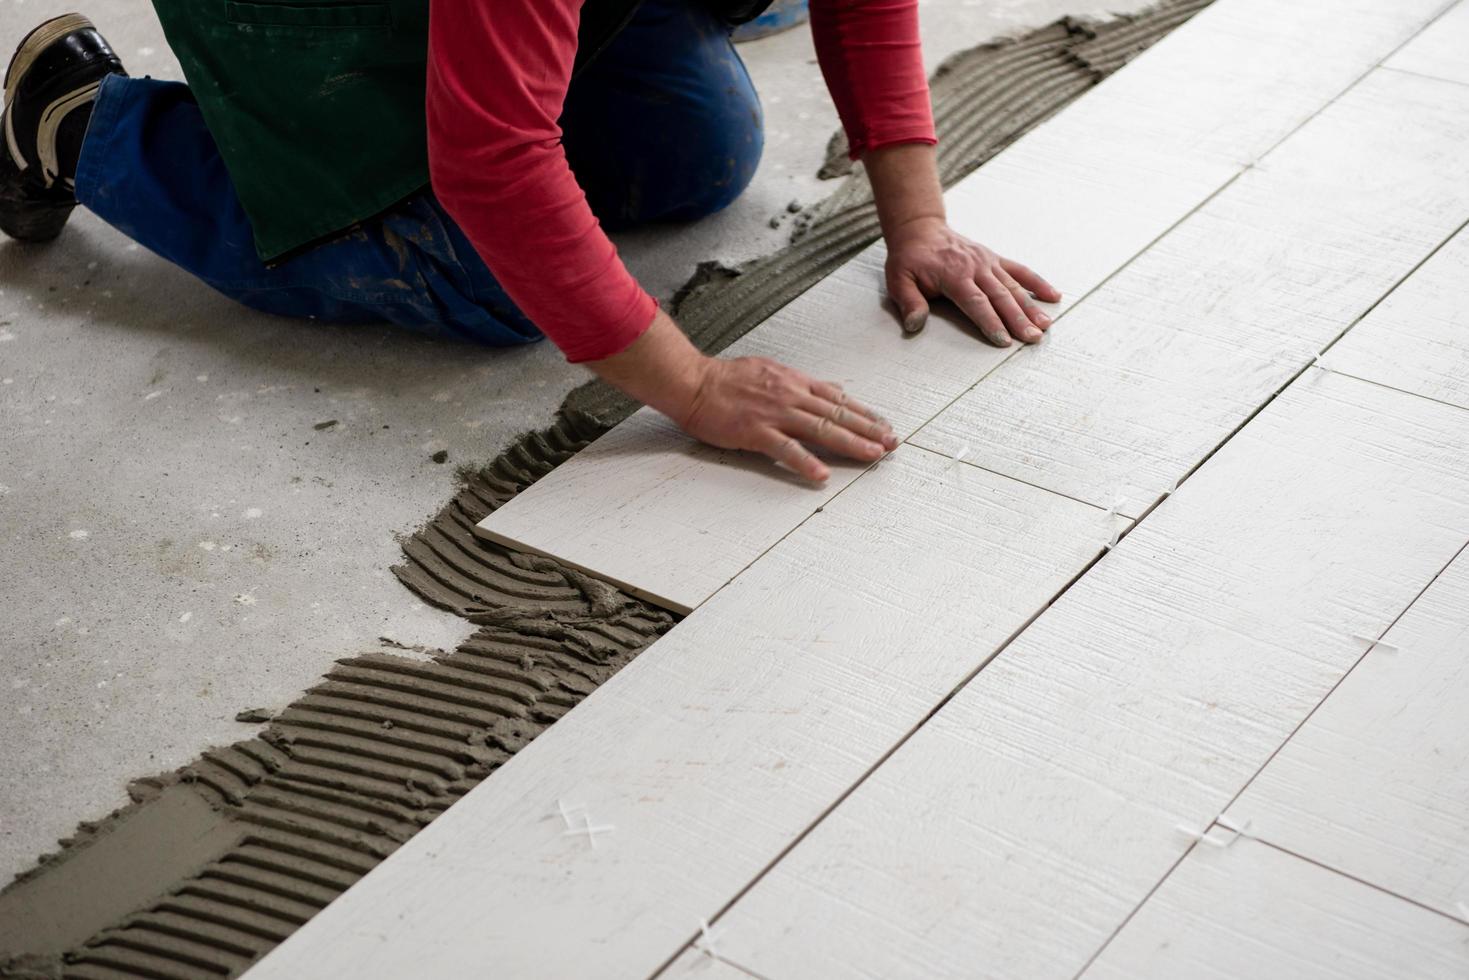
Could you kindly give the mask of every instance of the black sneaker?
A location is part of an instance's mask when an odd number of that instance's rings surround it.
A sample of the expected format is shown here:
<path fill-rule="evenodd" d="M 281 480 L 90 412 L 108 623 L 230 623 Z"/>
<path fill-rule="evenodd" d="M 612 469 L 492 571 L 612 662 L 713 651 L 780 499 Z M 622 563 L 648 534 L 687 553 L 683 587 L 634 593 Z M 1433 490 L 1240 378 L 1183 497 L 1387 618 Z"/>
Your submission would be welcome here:
<path fill-rule="evenodd" d="M 74 192 L 75 173 L 96 93 L 105 75 L 124 72 L 120 61 L 89 20 L 78 14 L 66 14 L 43 23 L 22 40 L 5 75 L 3 122 L 5 145 L 0 155 L 0 229 L 13 238 L 28 241 L 46 241 L 57 237 L 76 203 Z"/>

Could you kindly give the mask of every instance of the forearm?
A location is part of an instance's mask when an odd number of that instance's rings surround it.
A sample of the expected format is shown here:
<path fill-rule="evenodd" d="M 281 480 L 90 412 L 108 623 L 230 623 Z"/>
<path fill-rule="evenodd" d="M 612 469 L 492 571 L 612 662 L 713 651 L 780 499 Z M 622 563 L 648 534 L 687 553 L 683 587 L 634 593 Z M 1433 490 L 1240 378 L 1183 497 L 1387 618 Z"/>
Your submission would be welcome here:
<path fill-rule="evenodd" d="M 429 164 L 434 190 L 514 304 L 573 361 L 597 360 L 628 347 L 650 323 L 656 304 L 629 273 L 597 221 L 566 159 L 558 124 L 576 55 L 578 0 L 498 0 L 493 4 L 432 0 L 426 109 Z"/>
<path fill-rule="evenodd" d="M 918 0 L 810 0 L 810 18 L 815 46 L 826 83 L 843 123 L 854 160 L 879 147 L 914 142 L 934 143 L 935 137 L 919 33 Z"/>
<path fill-rule="evenodd" d="M 708 369 L 711 359 L 699 351 L 670 317 L 659 308 L 647 330 L 622 352 L 606 358 L 586 362 L 586 366 L 601 378 L 638 401 L 668 416 L 680 425 L 684 424 Z"/>
<path fill-rule="evenodd" d="M 884 238 L 891 242 L 904 226 L 930 221 L 946 222 L 946 214 L 933 145 L 922 143 L 907 143 L 878 148 L 864 154 L 862 161 L 871 182 Z"/>

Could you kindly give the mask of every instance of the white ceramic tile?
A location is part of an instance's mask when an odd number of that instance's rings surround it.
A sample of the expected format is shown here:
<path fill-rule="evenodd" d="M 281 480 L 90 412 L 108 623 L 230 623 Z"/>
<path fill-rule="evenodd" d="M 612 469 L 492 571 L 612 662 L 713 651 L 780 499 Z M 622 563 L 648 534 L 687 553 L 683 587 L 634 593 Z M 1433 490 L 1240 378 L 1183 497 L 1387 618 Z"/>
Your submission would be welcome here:
<path fill-rule="evenodd" d="M 1458 234 L 1324 355 L 1321 362 L 1326 368 L 1469 408 L 1469 304 L 1465 300 L 1469 274 L 1469 229 Z"/>
<path fill-rule="evenodd" d="M 305 976 L 482 977 L 487 969 L 516 978 L 644 977 L 666 961 L 755 876 L 1093 558 L 1110 535 L 1113 519 L 1099 510 L 912 447 L 904 447 L 857 482 L 325 910 L 251 973 L 252 980 Z M 564 836 L 556 801 L 588 807 L 572 817 L 617 828 L 595 840 Z"/>
<path fill-rule="evenodd" d="M 1469 84 L 1469 3 L 1459 2 L 1385 63 L 1387 67 Z"/>
<path fill-rule="evenodd" d="M 1046 128 L 1083 146 L 1093 140 L 1124 136 L 1132 145 L 1166 155 L 1177 155 L 1249 165 L 1416 34 L 1449 4 L 1447 0 L 1290 0 L 1217 0 L 1130 65 L 1058 115 Z"/>
<path fill-rule="evenodd" d="M 1083 975 L 1081 980 L 1238 980 L 1242 978 L 1290 978 L 1294 980 L 1460 980 L 1469 974 L 1469 927 L 1353 880 L 1251 840 L 1242 839 L 1227 848 L 1196 847 Z"/>
<path fill-rule="evenodd" d="M 1463 553 L 1382 639 L 1387 646 L 1375 646 L 1230 808 L 1231 819 L 1250 822 L 1249 831 L 1262 839 L 1453 916 L 1469 918 L 1469 718 L 1469 554 Z"/>
<path fill-rule="evenodd" d="M 838 463 L 827 486 L 816 487 L 791 477 L 759 457 L 698 445 L 659 414 L 644 409 L 485 519 L 479 530 L 498 542 L 560 559 L 682 613 L 700 604 L 863 471 L 858 465 Z M 1167 229 L 1228 178 L 1230 170 L 1217 164 L 1163 166 L 1124 146 L 1094 146 L 1086 151 L 1098 168 L 1086 186 L 1057 181 L 1058 165 L 1050 152 L 1020 150 L 970 179 L 951 207 L 954 226 L 1024 257 L 1073 299 L 1089 290 Z M 953 315 L 935 317 L 918 337 L 904 337 L 882 299 L 884 249 L 879 244 L 856 258 L 739 341 L 728 354 L 771 356 L 822 379 L 835 381 L 883 414 L 905 438 L 1017 349 L 992 349 Z M 1087 213 L 1086 200 L 1097 192 L 1120 203 Z"/>
<path fill-rule="evenodd" d="M 1353 636 L 1382 631 L 1461 547 L 1469 530 L 1469 412 L 1327 372 L 1316 370 L 1284 392 L 986 667 L 720 919 L 721 955 L 763 977 L 1074 977 L 1192 843 L 1183 830 L 1206 827 L 1355 662 L 1363 647 Z"/>
<path fill-rule="evenodd" d="M 1105 507 L 1121 499 L 1121 512 L 1137 517 L 1189 471 L 1321 350 L 1373 306 L 1469 216 L 1469 87 L 1380 70 L 1347 93 L 1110 281 L 1056 326 L 1042 346 L 1015 355 L 920 431 L 912 441 L 950 456 L 962 445 L 977 464 Z M 1422 285 L 1406 287 L 1346 338 L 1351 358 L 1332 350 L 1329 363 L 1352 364 L 1352 374 L 1442 395 L 1457 388 L 1469 399 L 1469 324 L 1460 301 L 1469 276 L 1468 243 L 1452 249 L 1424 270 Z"/>

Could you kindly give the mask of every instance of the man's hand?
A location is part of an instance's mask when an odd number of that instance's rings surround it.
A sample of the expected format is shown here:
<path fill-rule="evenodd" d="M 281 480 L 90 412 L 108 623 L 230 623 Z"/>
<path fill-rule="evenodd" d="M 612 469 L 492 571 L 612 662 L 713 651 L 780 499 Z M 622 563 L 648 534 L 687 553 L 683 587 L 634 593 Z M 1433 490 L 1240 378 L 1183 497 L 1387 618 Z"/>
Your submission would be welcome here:
<path fill-rule="evenodd" d="M 837 454 L 870 463 L 898 446 L 899 440 L 885 420 L 848 397 L 837 384 L 815 380 L 794 369 L 764 358 L 716 359 L 700 353 L 666 314 L 659 310 L 650 328 L 624 352 L 589 365 L 597 374 L 635 398 L 670 417 L 689 434 L 716 447 L 760 452 L 807 479 L 819 482 L 829 478 L 829 469 L 808 447 L 822 448 Z"/>
<path fill-rule="evenodd" d="M 956 304 L 991 343 L 1004 347 L 1014 338 L 1028 343 L 1038 341 L 1050 324 L 1050 317 L 1034 305 L 1032 297 L 1047 302 L 1060 301 L 1060 293 L 1036 273 L 954 232 L 947 223 L 933 147 L 915 142 L 878 148 L 865 154 L 862 161 L 870 177 L 888 251 L 886 274 L 888 294 L 898 308 L 905 332 L 915 333 L 923 328 L 929 313 L 928 299 L 945 296 Z"/>
<path fill-rule="evenodd" d="M 1059 301 L 1061 295 L 1048 282 L 1022 264 L 1004 258 L 952 230 L 943 218 L 919 218 L 897 227 L 887 236 L 888 252 L 886 272 L 888 294 L 899 310 L 905 332 L 915 333 L 923 329 L 929 314 L 928 297 L 947 296 L 981 331 L 987 340 L 1001 347 L 1009 346 L 1012 337 L 1026 343 L 1038 342 L 1052 319 L 1032 301 L 1032 297 L 1049 302 Z"/>
<path fill-rule="evenodd" d="M 897 447 L 899 441 L 889 425 L 873 412 L 852 399 L 834 383 L 813 380 L 797 370 L 765 358 L 742 358 L 730 360 L 708 359 L 701 384 L 686 416 L 675 420 L 691 435 L 717 447 L 760 452 L 809 480 L 824 481 L 830 476 L 828 467 L 806 447 L 815 445 L 852 459 L 871 463 Z"/>

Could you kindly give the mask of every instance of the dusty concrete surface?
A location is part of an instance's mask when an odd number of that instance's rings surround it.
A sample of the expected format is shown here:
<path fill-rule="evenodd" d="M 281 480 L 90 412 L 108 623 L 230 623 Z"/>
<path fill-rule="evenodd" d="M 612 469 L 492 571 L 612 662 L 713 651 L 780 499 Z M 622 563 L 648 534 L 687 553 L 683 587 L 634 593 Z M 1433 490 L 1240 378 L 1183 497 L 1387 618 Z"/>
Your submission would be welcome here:
<path fill-rule="evenodd" d="M 234 306 L 79 211 L 60 242 L 42 249 L 0 242 L 0 558 L 0 664 L 0 876 L 8 878 L 84 819 L 124 803 L 123 786 L 134 775 L 183 765 L 206 745 L 233 741 L 251 730 L 232 719 L 242 708 L 282 706 L 320 676 L 334 658 L 374 646 L 380 634 L 410 645 L 451 646 L 471 632 L 468 623 L 420 604 L 387 571 L 399 554 L 395 535 L 416 526 L 452 494 L 455 464 L 483 462 L 518 430 L 545 423 L 567 390 L 585 378 L 546 344 L 506 353 L 432 342 L 384 327 L 340 329 L 257 316 Z M 693 227 L 647 231 L 622 240 L 629 262 L 654 292 L 667 298 L 704 258 L 736 263 L 784 245 L 790 228 L 768 226 L 792 199 L 810 203 L 828 191 L 814 176 L 836 121 L 820 86 L 807 31 L 799 30 L 743 47 L 766 104 L 769 133 L 765 163 L 748 195 L 727 213 Z M 1138 2 L 1081 0 L 944 0 L 923 6 L 931 67 L 954 50 L 1068 13 L 1097 15 L 1142 7 Z M 106 31 L 134 73 L 179 77 L 148 6 L 139 0 L 108 0 L 83 8 Z M 73 7 L 55 0 L 0 0 L 0 44 L 7 52 L 35 22 Z"/>

